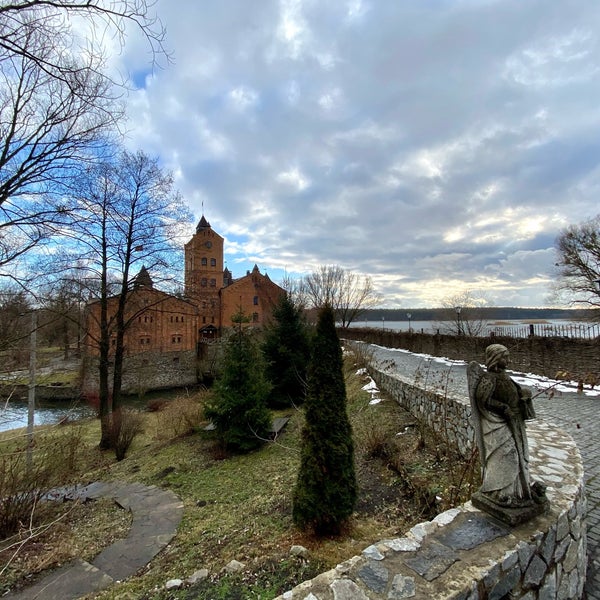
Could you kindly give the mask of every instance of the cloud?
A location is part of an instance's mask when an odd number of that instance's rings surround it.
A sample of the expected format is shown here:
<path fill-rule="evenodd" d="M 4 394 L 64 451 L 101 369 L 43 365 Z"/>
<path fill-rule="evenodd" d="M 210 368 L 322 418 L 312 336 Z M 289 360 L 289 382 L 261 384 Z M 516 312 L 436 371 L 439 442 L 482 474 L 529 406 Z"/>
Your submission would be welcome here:
<path fill-rule="evenodd" d="M 600 75 L 598 66 L 600 4 L 584 0 L 567 3 L 456 0 L 452 2 L 369 2 L 365 0 L 265 0 L 254 4 L 241 0 L 159 2 L 156 8 L 167 27 L 174 63 L 147 75 L 143 70 L 142 44 L 127 45 L 121 59 L 125 69 L 132 65 L 138 87 L 129 97 L 129 144 L 158 155 L 176 174 L 179 187 L 198 217 L 203 207 L 214 228 L 227 237 L 228 263 L 243 272 L 256 261 L 274 277 L 304 273 L 321 264 L 336 264 L 372 276 L 387 306 L 430 306 L 461 290 L 485 288 L 492 304 L 545 305 L 553 259 L 552 242 L 562 227 L 595 215 L 600 184 L 600 146 L 598 142 Z"/>

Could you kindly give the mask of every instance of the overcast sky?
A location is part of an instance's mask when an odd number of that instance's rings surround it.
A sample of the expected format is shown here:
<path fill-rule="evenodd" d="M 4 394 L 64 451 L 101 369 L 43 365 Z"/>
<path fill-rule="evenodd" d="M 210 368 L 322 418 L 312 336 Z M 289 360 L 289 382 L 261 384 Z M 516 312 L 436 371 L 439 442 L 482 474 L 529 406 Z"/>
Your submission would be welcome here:
<path fill-rule="evenodd" d="M 147 48 L 132 36 L 119 60 L 130 72 L 137 88 L 129 96 L 129 145 L 157 155 L 176 174 L 177 186 L 199 220 L 203 210 L 214 229 L 226 238 L 226 263 L 236 277 L 257 263 L 275 282 L 330 263 L 371 276 L 385 307 L 437 307 L 447 298 L 465 291 L 484 294 L 492 305 L 547 306 L 553 276 L 554 240 L 562 228 L 597 215 L 600 181 L 600 1 L 588 0 L 158 0 L 157 10 L 166 27 L 173 63 L 151 73 L 147 69 Z"/>

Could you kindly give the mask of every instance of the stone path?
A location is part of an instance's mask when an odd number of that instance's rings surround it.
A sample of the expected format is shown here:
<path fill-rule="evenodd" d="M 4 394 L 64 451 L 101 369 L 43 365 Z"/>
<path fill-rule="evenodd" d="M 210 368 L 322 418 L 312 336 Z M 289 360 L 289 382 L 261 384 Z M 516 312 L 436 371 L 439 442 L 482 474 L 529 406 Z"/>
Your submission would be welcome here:
<path fill-rule="evenodd" d="M 173 539 L 183 514 L 183 503 L 173 492 L 155 487 L 136 484 L 97 482 L 84 487 L 68 488 L 55 492 L 56 498 L 85 499 L 113 498 L 123 509 L 131 511 L 133 518 L 128 537 L 118 541 L 106 548 L 90 563 L 79 559 L 45 576 L 37 583 L 21 592 L 7 595 L 3 598 L 23 600 L 66 600 L 79 598 L 84 595 L 104 589 L 133 575 L 152 560 Z"/>
<path fill-rule="evenodd" d="M 600 600 L 600 424 L 599 419 L 600 397 L 588 397 L 583 395 L 565 394 L 549 398 L 538 398 L 535 402 L 536 410 L 539 416 L 554 422 L 572 436 L 579 448 L 583 459 L 585 474 L 587 505 L 587 528 L 588 566 L 585 592 L 587 600 Z"/>

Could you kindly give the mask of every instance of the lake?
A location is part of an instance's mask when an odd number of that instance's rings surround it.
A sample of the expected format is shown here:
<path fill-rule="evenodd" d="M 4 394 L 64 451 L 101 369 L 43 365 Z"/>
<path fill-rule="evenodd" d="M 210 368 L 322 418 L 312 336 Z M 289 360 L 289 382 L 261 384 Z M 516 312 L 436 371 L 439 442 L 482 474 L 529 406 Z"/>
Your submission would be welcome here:
<path fill-rule="evenodd" d="M 599 323 L 577 322 L 559 319 L 550 320 L 528 319 L 530 320 L 492 321 L 486 321 L 482 323 L 484 336 L 493 331 L 496 335 L 507 335 L 513 337 L 527 337 L 530 333 L 530 325 L 534 326 L 535 335 L 542 336 L 573 337 L 577 338 L 592 339 L 600 335 L 600 327 Z M 429 334 L 455 332 L 457 325 L 456 321 L 430 321 L 410 321 L 410 327 L 414 332 Z M 409 321 L 367 321 L 363 320 L 352 323 L 349 327 L 368 327 L 376 329 L 385 329 L 395 331 L 409 331 Z"/>

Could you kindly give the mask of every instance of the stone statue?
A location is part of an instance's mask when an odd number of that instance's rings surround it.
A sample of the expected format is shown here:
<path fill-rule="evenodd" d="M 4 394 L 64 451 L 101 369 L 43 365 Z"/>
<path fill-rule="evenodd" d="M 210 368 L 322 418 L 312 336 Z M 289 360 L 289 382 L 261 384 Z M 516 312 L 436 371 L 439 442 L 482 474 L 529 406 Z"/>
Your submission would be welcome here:
<path fill-rule="evenodd" d="M 486 348 L 486 372 L 475 361 L 468 364 L 467 375 L 473 421 L 482 469 L 482 486 L 472 497 L 473 505 L 512 525 L 523 522 L 544 511 L 546 507 L 545 486 L 539 483 L 531 484 L 529 470 L 529 455 L 525 423 L 527 419 L 535 418 L 530 392 L 521 388 L 506 372 L 509 359 L 508 348 L 499 344 L 492 344 Z"/>

